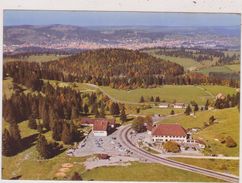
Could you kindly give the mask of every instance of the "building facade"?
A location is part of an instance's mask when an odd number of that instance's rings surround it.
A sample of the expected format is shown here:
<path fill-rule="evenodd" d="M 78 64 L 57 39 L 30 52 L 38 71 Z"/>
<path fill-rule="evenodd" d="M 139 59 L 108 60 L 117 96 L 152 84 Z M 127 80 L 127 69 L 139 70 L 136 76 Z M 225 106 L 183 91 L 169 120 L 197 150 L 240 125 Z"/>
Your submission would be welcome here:
<path fill-rule="evenodd" d="M 182 143 L 187 142 L 187 135 L 186 131 L 181 125 L 177 124 L 161 124 L 159 125 L 154 127 L 151 132 L 147 132 L 152 135 L 152 141 L 155 143 L 160 143 L 170 141 L 174 141 L 178 143 Z"/>

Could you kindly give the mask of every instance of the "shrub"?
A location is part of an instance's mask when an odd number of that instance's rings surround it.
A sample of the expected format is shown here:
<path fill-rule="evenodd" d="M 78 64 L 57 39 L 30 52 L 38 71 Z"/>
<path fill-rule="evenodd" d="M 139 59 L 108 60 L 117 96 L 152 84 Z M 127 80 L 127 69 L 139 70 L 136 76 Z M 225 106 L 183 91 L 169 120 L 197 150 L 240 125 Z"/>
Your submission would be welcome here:
<path fill-rule="evenodd" d="M 172 152 L 175 153 L 180 152 L 180 148 L 179 144 L 175 143 L 177 142 L 171 141 L 169 141 L 163 144 L 165 145 L 163 145 L 164 149 L 168 152 Z"/>
<path fill-rule="evenodd" d="M 231 136 L 227 136 L 226 139 L 226 146 L 229 147 L 236 147 L 237 145 L 237 144 L 233 139 Z"/>

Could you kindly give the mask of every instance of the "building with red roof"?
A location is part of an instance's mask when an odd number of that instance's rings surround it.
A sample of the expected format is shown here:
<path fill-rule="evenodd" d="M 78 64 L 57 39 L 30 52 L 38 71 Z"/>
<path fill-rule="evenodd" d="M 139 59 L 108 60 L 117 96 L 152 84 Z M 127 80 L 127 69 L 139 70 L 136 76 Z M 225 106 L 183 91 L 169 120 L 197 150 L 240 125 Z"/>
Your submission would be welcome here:
<path fill-rule="evenodd" d="M 113 119 L 97 118 L 94 119 L 90 118 L 82 118 L 81 121 L 81 125 L 88 126 L 92 126 L 92 131 L 95 137 L 96 136 L 107 136 L 110 129 L 116 128 L 115 127 L 115 120 Z"/>
<path fill-rule="evenodd" d="M 187 135 L 186 131 L 181 125 L 177 124 L 161 124 L 152 128 L 152 129 L 151 133 L 153 142 L 158 142 L 175 141 L 179 143 L 188 141 L 187 140 Z"/>

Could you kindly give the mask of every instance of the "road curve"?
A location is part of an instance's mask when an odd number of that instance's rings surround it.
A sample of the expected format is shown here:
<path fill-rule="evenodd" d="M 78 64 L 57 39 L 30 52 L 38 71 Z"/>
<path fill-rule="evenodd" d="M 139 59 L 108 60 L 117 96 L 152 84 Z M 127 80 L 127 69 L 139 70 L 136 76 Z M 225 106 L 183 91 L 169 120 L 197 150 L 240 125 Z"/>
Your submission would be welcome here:
<path fill-rule="evenodd" d="M 146 160 L 150 162 L 163 164 L 174 168 L 178 168 L 184 170 L 205 175 L 211 177 L 223 180 L 227 182 L 239 182 L 239 177 L 234 175 L 218 172 L 211 170 L 194 166 L 168 159 L 160 157 L 157 156 L 149 153 L 139 148 L 132 143 L 128 137 L 128 135 L 131 130 L 131 129 L 130 125 L 126 125 L 120 129 L 119 136 L 121 144 L 125 147 L 131 151 L 136 155 L 141 158 Z"/>

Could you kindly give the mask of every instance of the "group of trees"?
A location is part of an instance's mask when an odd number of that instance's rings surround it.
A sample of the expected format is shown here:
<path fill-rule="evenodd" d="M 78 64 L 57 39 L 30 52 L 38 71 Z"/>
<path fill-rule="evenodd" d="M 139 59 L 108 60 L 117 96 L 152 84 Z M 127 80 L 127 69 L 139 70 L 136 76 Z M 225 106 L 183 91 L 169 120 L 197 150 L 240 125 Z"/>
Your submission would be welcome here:
<path fill-rule="evenodd" d="M 157 96 L 154 98 L 152 95 L 149 100 L 149 102 L 157 102 L 155 103 L 161 102 L 160 98 L 161 97 Z M 138 102 L 143 103 L 145 102 L 145 99 L 142 95 L 140 98 L 140 101 Z"/>
<path fill-rule="evenodd" d="M 138 133 L 143 132 L 147 129 L 146 127 L 150 125 L 152 125 L 152 120 L 150 116 L 143 117 L 139 116 L 138 117 L 134 119 L 132 125 L 131 124 L 132 129 L 136 131 Z"/>
<path fill-rule="evenodd" d="M 240 92 L 236 92 L 238 93 L 232 95 L 232 96 L 228 94 L 226 97 L 222 98 L 217 98 L 214 105 L 215 108 L 220 109 L 232 107 L 238 106 L 239 108 L 240 102 Z"/>
<path fill-rule="evenodd" d="M 208 60 L 212 61 L 214 57 L 218 58 L 218 64 L 228 64 L 240 59 L 240 55 L 235 53 L 232 55 L 225 54 L 225 51 L 227 50 L 221 49 L 213 49 L 195 48 L 197 49 L 191 48 L 187 48 L 181 47 L 183 48 L 159 48 L 159 51 L 154 52 L 159 55 L 163 55 L 175 57 L 188 58 L 196 60 L 198 62 L 206 61 Z"/>

